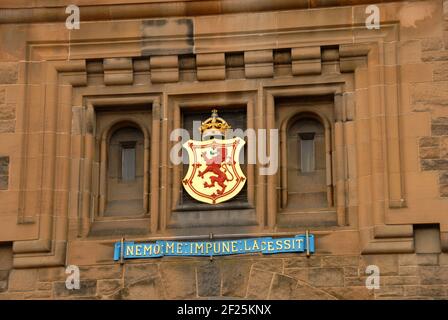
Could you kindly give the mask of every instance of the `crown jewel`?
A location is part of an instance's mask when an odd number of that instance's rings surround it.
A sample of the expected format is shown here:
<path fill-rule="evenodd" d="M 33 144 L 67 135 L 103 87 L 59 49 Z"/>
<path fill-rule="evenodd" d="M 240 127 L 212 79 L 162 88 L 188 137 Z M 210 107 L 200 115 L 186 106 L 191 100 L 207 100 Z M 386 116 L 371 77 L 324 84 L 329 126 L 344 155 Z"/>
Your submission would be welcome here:
<path fill-rule="evenodd" d="M 213 109 L 212 112 L 211 117 L 207 119 L 203 122 L 202 123 L 200 127 L 200 131 L 203 136 L 210 135 L 225 135 L 226 130 L 231 128 L 231 127 L 225 120 L 218 116 L 218 112 L 217 109 Z"/>

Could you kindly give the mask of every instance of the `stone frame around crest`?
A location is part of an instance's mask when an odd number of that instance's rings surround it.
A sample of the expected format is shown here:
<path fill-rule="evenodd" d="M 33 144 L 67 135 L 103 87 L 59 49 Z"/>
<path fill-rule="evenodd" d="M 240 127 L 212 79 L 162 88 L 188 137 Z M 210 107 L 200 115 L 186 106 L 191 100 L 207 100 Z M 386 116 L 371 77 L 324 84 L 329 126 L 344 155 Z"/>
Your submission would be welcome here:
<path fill-rule="evenodd" d="M 305 43 L 309 46 L 337 46 L 339 54 L 336 60 L 340 67 L 341 77 L 318 75 L 293 78 L 232 80 L 225 84 L 217 80 L 214 85 L 195 83 L 188 86 L 183 83 L 170 83 L 175 77 L 148 84 L 134 85 L 132 81 L 141 79 L 132 68 L 124 67 L 113 73 L 104 72 L 106 86 L 92 91 L 87 64 L 89 59 L 142 58 L 138 43 L 142 36 L 134 29 L 108 35 L 103 43 L 97 43 L 79 31 L 72 49 L 66 31 L 56 31 L 55 39 L 50 41 L 44 25 L 30 33 L 27 45 L 28 61 L 20 63 L 20 110 L 17 132 L 22 134 L 22 141 L 18 215 L 14 222 L 8 222 L 22 234 L 13 244 L 15 268 L 64 265 L 65 263 L 90 264 L 110 261 L 113 244 L 119 236 L 88 238 L 86 234 L 92 220 L 88 206 L 79 200 L 83 193 L 74 178 L 79 176 L 81 161 L 80 143 L 92 144 L 92 138 L 75 131 L 73 109 L 84 110 L 84 116 L 92 115 L 92 109 L 102 98 L 111 101 L 141 99 L 152 106 L 152 125 L 151 144 L 161 148 L 151 149 L 151 167 L 150 236 L 136 236 L 133 240 L 148 240 L 172 236 L 172 232 L 166 229 L 175 198 L 177 170 L 168 163 L 169 130 L 178 123 L 180 109 L 197 103 L 188 102 L 186 98 L 196 95 L 211 97 L 200 103 L 246 103 L 248 119 L 254 127 L 271 129 L 275 127 L 274 96 L 293 95 L 334 94 L 336 118 L 334 126 L 335 138 L 336 164 L 332 166 L 336 174 L 338 227 L 315 231 L 317 248 L 336 253 L 384 253 L 413 251 L 412 224 L 405 220 L 388 224 L 388 215 L 407 206 L 401 164 L 399 116 L 400 105 L 399 64 L 397 53 L 398 26 L 393 22 L 385 24 L 379 32 L 367 33 L 358 25 L 331 29 L 313 30 L 314 40 L 310 43 L 281 33 L 280 45 L 291 48 L 302 48 Z M 250 191 L 250 202 L 256 206 L 256 218 L 260 228 L 244 229 L 242 233 L 253 235 L 282 233 L 276 226 L 277 204 L 275 199 L 277 176 L 257 178 Z M 383 166 L 355 161 L 357 167 L 345 170 L 344 161 L 360 158 L 365 151 L 377 155 Z M 98 253 L 96 257 L 82 257 L 81 252 L 86 248 L 95 248 Z M 221 52 L 227 43 L 209 45 L 205 51 Z M 347 244 L 347 248 L 336 248 L 331 243 L 337 238 Z M 203 49 L 206 43 L 216 43 L 216 39 L 198 37 Z M 343 77 L 353 77 L 353 88 L 342 81 Z M 249 51 L 267 45 L 257 42 Z M 267 117 L 248 117 L 256 111 Z M 174 72 L 170 59 L 167 73 Z M 87 169 L 83 176 L 89 181 L 89 174 Z M 67 60 L 69 46 L 73 51 Z M 250 176 L 254 176 L 255 167 L 250 170 Z M 345 8 L 332 9 L 344 12 Z M 323 15 L 329 12 L 322 8 Z M 69 157 L 75 154 L 80 158 Z"/>

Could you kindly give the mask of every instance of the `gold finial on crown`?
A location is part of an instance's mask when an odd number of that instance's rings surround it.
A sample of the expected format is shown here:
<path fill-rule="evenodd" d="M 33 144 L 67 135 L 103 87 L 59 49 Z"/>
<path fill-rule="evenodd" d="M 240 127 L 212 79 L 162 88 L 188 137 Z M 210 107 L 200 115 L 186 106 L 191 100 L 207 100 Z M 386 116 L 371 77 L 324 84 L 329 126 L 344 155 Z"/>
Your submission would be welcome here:
<path fill-rule="evenodd" d="M 207 119 L 203 122 L 202 123 L 200 127 L 200 131 L 203 136 L 214 135 L 225 135 L 226 130 L 231 128 L 231 127 L 225 120 L 218 116 L 218 112 L 217 109 L 213 109 L 212 112 L 211 117 Z"/>

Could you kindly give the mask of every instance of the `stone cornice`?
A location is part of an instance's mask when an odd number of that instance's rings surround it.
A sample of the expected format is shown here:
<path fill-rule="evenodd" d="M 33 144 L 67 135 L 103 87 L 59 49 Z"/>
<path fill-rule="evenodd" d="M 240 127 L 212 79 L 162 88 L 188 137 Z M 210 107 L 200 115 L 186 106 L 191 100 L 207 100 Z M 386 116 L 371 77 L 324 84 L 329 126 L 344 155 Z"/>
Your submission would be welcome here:
<path fill-rule="evenodd" d="M 122 0 L 98 0 L 94 2 L 86 0 L 68 0 L 55 2 L 51 0 L 30 1 L 26 0 L 3 0 L 0 4 L 0 23 L 64 22 L 67 17 L 64 9 L 71 4 L 76 4 L 81 7 L 81 17 L 82 21 L 129 19 L 154 18 L 181 16 L 192 16 L 255 12 L 282 10 L 305 9 L 354 5 L 360 4 L 392 2 L 400 2 L 400 0 L 304 0 L 187 0 L 131 0 L 126 3 Z M 109 6 L 106 10 L 105 6 Z"/>

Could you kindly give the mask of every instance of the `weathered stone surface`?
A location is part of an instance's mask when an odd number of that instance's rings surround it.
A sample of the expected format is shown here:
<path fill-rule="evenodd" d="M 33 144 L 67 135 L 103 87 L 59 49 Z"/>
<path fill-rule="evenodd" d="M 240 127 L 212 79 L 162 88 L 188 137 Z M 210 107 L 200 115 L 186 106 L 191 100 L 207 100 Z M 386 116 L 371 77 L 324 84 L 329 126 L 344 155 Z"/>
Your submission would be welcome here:
<path fill-rule="evenodd" d="M 17 82 L 18 76 L 18 65 L 17 63 L 7 62 L 3 62 L 1 63 L 0 64 L 0 84 L 13 84 Z"/>
<path fill-rule="evenodd" d="M 154 277 L 156 278 L 146 278 L 142 280 L 135 282 L 131 284 L 127 287 L 121 290 L 116 294 L 114 298 L 121 299 L 141 300 L 156 299 L 161 299 L 165 298 L 165 295 L 162 286 L 160 278 Z"/>
<path fill-rule="evenodd" d="M 65 268 L 61 267 L 52 267 L 50 268 L 40 268 L 38 272 L 38 280 L 43 282 L 52 281 L 59 281 L 63 280 L 65 281 L 67 275 L 65 273 Z"/>
<path fill-rule="evenodd" d="M 307 268 L 286 268 L 285 267 L 284 274 L 294 278 L 301 281 L 308 282 L 309 269 Z"/>
<path fill-rule="evenodd" d="M 0 175 L 8 175 L 9 173 L 9 157 L 2 156 L 4 157 L 0 157 Z"/>
<path fill-rule="evenodd" d="M 418 285 L 412 286 L 405 286 L 404 289 L 404 294 L 407 296 L 415 296 L 432 297 L 432 298 L 436 297 L 445 296 L 448 294 L 447 291 L 447 287 L 445 286 L 440 286 L 436 285 L 432 286 Z"/>
<path fill-rule="evenodd" d="M 221 263 L 222 285 L 222 295 L 232 297 L 245 297 L 249 278 L 250 270 L 252 262 L 245 260 L 240 261 L 236 260 L 228 260 Z"/>
<path fill-rule="evenodd" d="M 289 258 L 285 259 L 284 263 L 284 267 L 287 268 L 292 268 L 311 267 L 320 267 L 321 265 L 321 259 L 323 259 L 319 256 L 310 256 L 309 258 L 301 256 L 299 257 L 293 258 Z"/>
<path fill-rule="evenodd" d="M 50 282 L 38 282 L 37 285 L 37 290 L 50 291 L 51 291 L 52 287 L 52 283 Z"/>
<path fill-rule="evenodd" d="M 114 264 L 112 265 L 98 266 L 80 267 L 80 278 L 85 280 L 96 279 L 122 279 L 122 266 L 118 264 Z"/>
<path fill-rule="evenodd" d="M 9 291 L 30 291 L 36 289 L 36 282 L 38 273 L 38 269 L 13 269 L 9 274 Z"/>
<path fill-rule="evenodd" d="M 400 266 L 399 269 L 399 275 L 402 276 L 413 276 L 418 275 L 418 273 L 419 267 L 415 266 Z"/>
<path fill-rule="evenodd" d="M 344 267 L 344 276 L 347 277 L 353 277 L 360 276 L 360 273 L 358 267 Z"/>
<path fill-rule="evenodd" d="M 9 177 L 7 176 L 0 176 L 0 190 L 6 190 L 8 189 L 9 181 L 8 183 Z"/>
<path fill-rule="evenodd" d="M 447 284 L 448 282 L 448 267 L 442 266 L 421 266 L 419 270 L 419 275 L 421 279 L 421 284 L 425 284 L 423 285 L 430 284 Z"/>
<path fill-rule="evenodd" d="M 440 144 L 440 138 L 438 137 L 422 137 L 419 142 L 419 145 L 421 148 L 426 147 L 438 147 Z"/>
<path fill-rule="evenodd" d="M 0 293 L 5 292 L 8 290 L 8 281 L 4 280 L 1 280 L 0 283 Z"/>
<path fill-rule="evenodd" d="M 5 101 L 6 89 L 4 88 L 0 88 L 0 108 L 1 106 L 1 105 L 5 103 Z"/>
<path fill-rule="evenodd" d="M 293 278 L 284 275 L 276 274 L 275 273 L 272 283 L 271 289 L 269 294 L 268 299 L 279 300 L 287 300 L 292 299 L 295 290 L 297 286 L 297 280 Z"/>
<path fill-rule="evenodd" d="M 436 67 L 434 68 L 433 75 L 435 81 L 444 81 L 448 80 L 448 62 L 441 62 L 443 63 L 438 63 Z"/>
<path fill-rule="evenodd" d="M 123 281 L 121 280 L 114 280 L 116 279 L 110 280 L 111 279 L 107 280 L 98 280 L 97 287 L 98 295 L 109 295 L 114 293 L 120 289 L 123 285 Z"/>
<path fill-rule="evenodd" d="M 448 159 L 434 159 L 428 160 L 430 159 L 421 160 L 422 170 L 428 171 L 433 170 L 448 170 Z"/>
<path fill-rule="evenodd" d="M 324 256 L 322 260 L 322 267 L 337 267 L 354 266 L 358 266 L 359 260 L 359 256 Z"/>
<path fill-rule="evenodd" d="M 197 279 L 198 295 L 201 297 L 206 297 L 219 296 L 221 292 L 221 273 L 219 268 L 216 263 L 210 262 L 197 268 Z"/>
<path fill-rule="evenodd" d="M 439 184 L 443 185 L 444 184 L 448 184 L 448 172 L 442 172 L 439 177 Z"/>
<path fill-rule="evenodd" d="M 9 244 L 2 244 L 4 245 L 0 245 L 0 270 L 10 270 L 12 267 L 13 263 L 13 259 L 12 246 Z"/>
<path fill-rule="evenodd" d="M 444 106 L 448 105 L 448 99 L 447 101 L 448 93 L 448 86 L 446 82 L 441 82 L 434 83 L 419 83 L 415 85 L 413 95 L 413 101 L 415 105 L 418 109 L 423 109 L 426 107 L 440 106 Z"/>
<path fill-rule="evenodd" d="M 252 269 L 250 275 L 247 292 L 247 298 L 254 299 L 266 299 L 268 295 L 274 274 L 275 273 L 254 269 Z"/>
<path fill-rule="evenodd" d="M 332 296 L 333 296 L 338 299 L 345 300 L 370 300 L 374 298 L 374 291 L 368 289 L 364 286 L 352 286 L 348 287 L 325 288 L 325 291 Z"/>
<path fill-rule="evenodd" d="M 161 270 L 162 278 L 167 298 L 170 299 L 181 299 L 196 298 L 196 283 L 195 264 L 186 262 L 182 263 L 174 263 L 166 264 L 161 266 Z"/>
<path fill-rule="evenodd" d="M 445 137 L 441 137 L 441 139 L 440 154 L 441 158 L 448 158 L 448 136 L 443 136 Z"/>
<path fill-rule="evenodd" d="M 381 286 L 380 289 L 376 289 L 374 295 L 375 293 L 375 297 L 380 299 L 384 298 L 388 298 L 390 297 L 395 298 L 403 296 L 404 292 L 404 290 L 403 286 L 393 286 L 389 287 Z"/>
<path fill-rule="evenodd" d="M 283 260 L 281 259 L 264 259 L 259 261 L 258 261 L 253 264 L 253 268 L 261 270 L 282 273 L 283 271 Z"/>
<path fill-rule="evenodd" d="M 438 255 L 436 254 L 401 254 L 399 257 L 399 262 L 400 266 L 431 265 L 437 265 L 438 263 Z"/>
<path fill-rule="evenodd" d="M 13 133 L 15 130 L 15 120 L 1 120 L 0 123 L 0 133 Z"/>
<path fill-rule="evenodd" d="M 80 280 L 80 289 L 67 289 L 65 281 L 61 282 L 53 282 L 53 290 L 55 298 L 76 297 L 91 297 L 96 295 L 97 287 L 97 280 Z"/>
<path fill-rule="evenodd" d="M 439 50 L 443 49 L 443 39 L 439 38 L 427 38 L 421 40 L 421 45 L 422 51 L 432 51 Z"/>
<path fill-rule="evenodd" d="M 124 285 L 126 286 L 137 281 L 147 278 L 151 278 L 160 277 L 157 264 L 126 264 L 124 274 Z"/>
<path fill-rule="evenodd" d="M 4 292 L 7 291 L 8 287 L 8 283 L 9 271 L 7 270 L 1 270 L 0 273 L 0 292 Z"/>
<path fill-rule="evenodd" d="M 15 119 L 15 116 L 16 108 L 14 104 L 2 104 L 4 105 L 0 105 L 0 120 L 10 120 Z"/>
<path fill-rule="evenodd" d="M 342 268 L 313 268 L 309 270 L 309 281 L 313 286 L 322 287 L 336 287 L 344 285 L 344 274 Z"/>
<path fill-rule="evenodd" d="M 379 267 L 381 275 L 393 275 L 398 273 L 398 255 L 363 255 L 360 263 L 361 273 L 365 274 L 366 267 L 370 265 L 375 265 Z"/>
<path fill-rule="evenodd" d="M 440 148 L 436 147 L 432 147 L 428 148 L 420 148 L 420 158 L 423 159 L 436 159 L 440 158 Z"/>
<path fill-rule="evenodd" d="M 292 298 L 292 299 L 301 300 L 333 300 L 337 298 L 331 294 L 332 293 L 326 292 L 327 288 L 316 288 L 309 285 L 305 283 L 301 283 L 300 280 L 296 288 L 293 293 Z"/>
<path fill-rule="evenodd" d="M 416 276 L 385 276 L 380 278 L 382 283 L 382 285 L 386 286 L 405 285 L 414 285 L 419 284 L 420 280 L 420 278 Z"/>
<path fill-rule="evenodd" d="M 440 196 L 443 197 L 448 197 L 448 185 L 441 185 L 440 188 Z"/>

